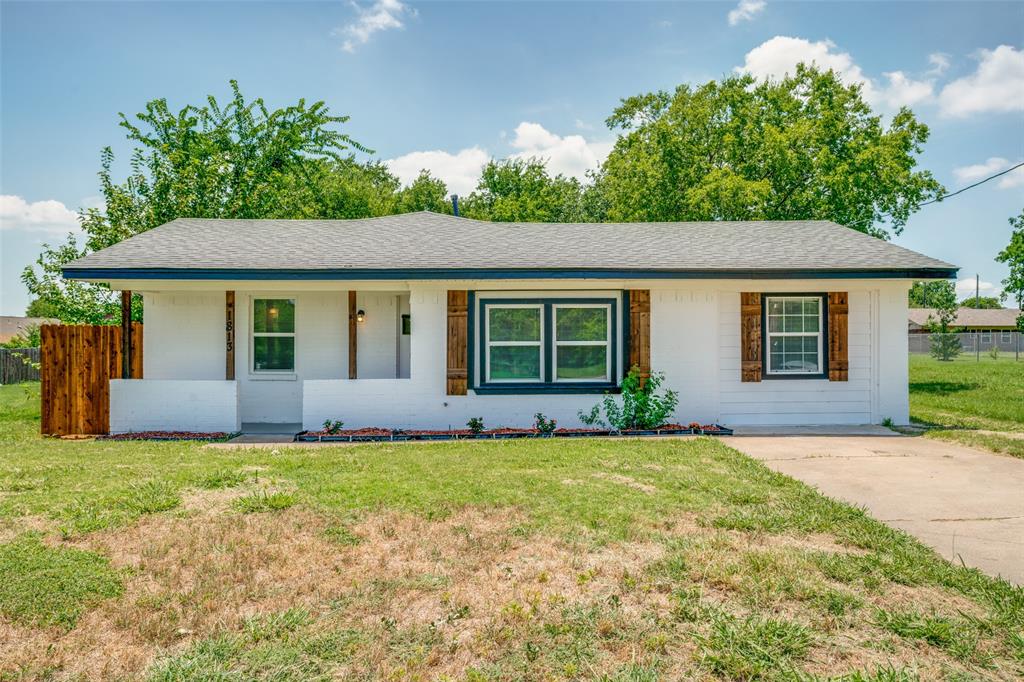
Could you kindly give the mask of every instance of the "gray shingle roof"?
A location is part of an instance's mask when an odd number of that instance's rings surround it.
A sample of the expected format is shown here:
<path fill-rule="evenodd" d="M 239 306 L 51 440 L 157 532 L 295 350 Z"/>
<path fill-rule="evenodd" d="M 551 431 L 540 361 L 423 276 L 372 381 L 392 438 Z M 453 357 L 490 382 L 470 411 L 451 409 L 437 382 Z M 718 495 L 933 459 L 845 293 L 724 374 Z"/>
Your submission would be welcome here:
<path fill-rule="evenodd" d="M 191 271 L 190 276 L 204 277 L 219 271 L 277 271 L 332 271 L 337 276 L 354 276 L 363 271 L 567 270 L 702 273 L 706 276 L 723 276 L 729 273 L 786 271 L 839 272 L 935 271 L 939 276 L 952 276 L 955 266 L 827 221 L 780 221 L 556 224 L 548 223 L 494 223 L 426 212 L 350 220 L 254 220 L 178 219 L 70 263 L 65 269 L 65 277 L 127 276 L 159 271 Z"/>
<path fill-rule="evenodd" d="M 1022 313 L 1018 310 L 1005 308 L 993 309 L 976 309 L 968 307 L 960 307 L 952 326 L 957 327 L 980 327 L 984 328 L 1001 327 L 1011 328 L 1015 327 L 1017 317 Z M 909 322 L 921 327 L 928 323 L 929 318 L 937 319 L 936 308 L 912 308 L 908 310 Z"/>

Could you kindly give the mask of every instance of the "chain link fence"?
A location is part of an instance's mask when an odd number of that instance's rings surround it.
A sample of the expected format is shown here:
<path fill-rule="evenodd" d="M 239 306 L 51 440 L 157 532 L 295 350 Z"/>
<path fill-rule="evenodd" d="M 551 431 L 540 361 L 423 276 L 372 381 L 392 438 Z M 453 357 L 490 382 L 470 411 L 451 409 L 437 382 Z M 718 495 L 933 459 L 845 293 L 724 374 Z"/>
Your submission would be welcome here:
<path fill-rule="evenodd" d="M 909 353 L 914 354 L 930 354 L 934 345 L 945 343 L 944 337 L 955 338 L 959 343 L 961 357 L 971 356 L 977 359 L 1003 359 L 1019 361 L 1024 353 L 1024 335 L 1018 331 L 993 330 L 977 332 L 954 332 L 947 334 L 938 334 L 918 332 L 909 332 L 908 337 Z"/>

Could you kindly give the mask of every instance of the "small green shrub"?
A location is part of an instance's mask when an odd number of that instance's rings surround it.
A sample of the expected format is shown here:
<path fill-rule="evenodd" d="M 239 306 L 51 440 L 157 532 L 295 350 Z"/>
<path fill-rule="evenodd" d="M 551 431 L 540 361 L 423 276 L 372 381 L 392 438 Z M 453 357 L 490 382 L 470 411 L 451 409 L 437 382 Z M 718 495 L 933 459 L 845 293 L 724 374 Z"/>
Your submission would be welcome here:
<path fill-rule="evenodd" d="M 667 389 L 661 395 L 657 392 L 664 380 L 664 373 L 653 373 L 645 379 L 641 374 L 639 367 L 634 365 L 623 380 L 621 388 L 621 406 L 613 395 L 607 393 L 600 404 L 593 407 L 589 413 L 581 411 L 578 414 L 580 420 L 587 425 L 606 424 L 619 431 L 631 429 L 652 429 L 662 425 L 672 416 L 678 403 L 678 392 Z M 600 415 L 603 408 L 604 420 Z"/>
<path fill-rule="evenodd" d="M 334 420 L 328 419 L 323 422 L 323 429 L 327 434 L 336 435 L 342 430 L 344 423 L 342 420 Z"/>
<path fill-rule="evenodd" d="M 233 504 L 234 508 L 243 513 L 257 513 L 287 509 L 295 504 L 294 494 L 280 492 L 269 493 L 265 490 L 236 499 Z"/>
<path fill-rule="evenodd" d="M 44 545 L 37 535 L 27 535 L 0 546 L 0 612 L 12 621 L 43 626 L 56 626 L 71 629 L 83 612 L 103 599 L 119 596 L 123 590 L 122 580 L 117 572 L 111 568 L 107 558 L 95 553 L 66 547 L 55 548 Z"/>
<path fill-rule="evenodd" d="M 542 434 L 548 435 L 554 432 L 557 426 L 557 421 L 554 419 L 547 419 L 544 414 L 540 412 L 535 414 L 535 428 Z"/>
<path fill-rule="evenodd" d="M 469 430 L 474 434 L 481 434 L 484 430 L 484 423 L 482 417 L 474 417 L 469 419 L 466 425 Z"/>

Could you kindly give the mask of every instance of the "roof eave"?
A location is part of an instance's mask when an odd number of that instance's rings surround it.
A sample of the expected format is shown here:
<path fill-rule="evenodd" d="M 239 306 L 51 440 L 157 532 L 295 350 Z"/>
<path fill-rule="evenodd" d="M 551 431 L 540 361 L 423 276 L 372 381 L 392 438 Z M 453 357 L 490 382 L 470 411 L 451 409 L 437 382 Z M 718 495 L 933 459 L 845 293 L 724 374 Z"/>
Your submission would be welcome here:
<path fill-rule="evenodd" d="M 745 279 L 764 280 L 797 279 L 955 279 L 959 267 L 831 268 L 733 269 L 654 269 L 632 268 L 442 268 L 388 269 L 276 269 L 240 268 L 106 268 L 67 266 L 62 269 L 63 278 L 82 280 L 390 280 L 499 279 Z"/>

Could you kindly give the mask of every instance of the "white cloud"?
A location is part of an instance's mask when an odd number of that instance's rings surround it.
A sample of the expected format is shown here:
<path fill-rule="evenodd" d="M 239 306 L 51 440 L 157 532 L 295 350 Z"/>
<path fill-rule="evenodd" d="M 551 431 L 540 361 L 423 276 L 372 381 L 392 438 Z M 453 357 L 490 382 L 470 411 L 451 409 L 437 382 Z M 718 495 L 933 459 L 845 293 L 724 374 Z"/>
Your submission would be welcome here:
<path fill-rule="evenodd" d="M 884 89 L 881 95 L 887 105 L 892 108 L 897 109 L 902 106 L 911 106 L 931 99 L 934 91 L 934 84 L 930 81 L 914 80 L 908 77 L 901 71 L 883 73 L 889 82 Z"/>
<path fill-rule="evenodd" d="M 559 173 L 585 180 L 587 170 L 597 168 L 612 149 L 614 143 L 589 141 L 580 135 L 560 136 L 549 131 L 539 124 L 531 122 L 522 122 L 516 127 L 514 137 L 509 144 L 518 151 L 512 154 L 512 158 L 523 158 L 538 157 L 546 160 L 549 172 L 554 175 Z"/>
<path fill-rule="evenodd" d="M 376 0 L 370 7 L 365 7 L 355 2 L 351 3 L 358 15 L 356 21 L 334 31 L 333 34 L 344 36 L 342 49 L 350 53 L 355 51 L 358 46 L 366 44 L 375 33 L 393 29 L 403 28 L 402 16 L 407 15 L 414 15 L 415 11 L 399 0 Z"/>
<path fill-rule="evenodd" d="M 730 26 L 734 26 L 743 21 L 747 21 L 751 20 L 758 14 L 764 10 L 766 6 L 766 0 L 740 0 L 736 8 L 732 10 L 728 13 L 728 22 Z"/>
<path fill-rule="evenodd" d="M 587 170 L 597 168 L 613 147 L 613 142 L 589 141 L 580 135 L 560 136 L 547 130 L 541 124 L 523 121 L 516 127 L 508 144 L 515 150 L 508 158 L 523 159 L 534 157 L 545 160 L 549 173 L 554 175 L 559 173 L 585 180 Z M 493 157 L 487 150 L 476 146 L 453 153 L 441 150 L 412 152 L 384 162 L 405 186 L 413 181 L 423 169 L 429 170 L 433 176 L 444 181 L 450 192 L 464 196 L 475 190 L 480 177 L 481 168 Z"/>
<path fill-rule="evenodd" d="M 936 76 L 941 75 L 947 71 L 950 65 L 949 55 L 942 53 L 933 53 L 929 55 L 928 60 L 932 67 L 927 74 Z"/>
<path fill-rule="evenodd" d="M 976 286 L 975 279 L 971 278 L 957 281 L 955 288 L 958 301 L 962 301 L 966 298 L 975 296 Z M 1002 289 L 999 285 L 984 281 L 979 281 L 977 290 L 982 297 L 998 297 L 1002 294 Z"/>
<path fill-rule="evenodd" d="M 946 116 L 963 117 L 976 113 L 1024 111 L 1024 52 L 1007 45 L 1002 45 L 993 50 L 981 49 L 976 56 L 979 63 L 975 72 L 965 77 L 952 81 L 943 88 L 939 96 L 940 112 Z"/>
<path fill-rule="evenodd" d="M 978 181 L 1016 165 L 1021 161 L 1012 162 L 1002 157 L 991 157 L 982 163 L 954 168 L 953 172 L 959 185 L 967 185 Z M 997 186 L 1002 189 L 1008 189 L 1024 185 L 1024 167 L 1021 167 L 999 178 Z"/>
<path fill-rule="evenodd" d="M 786 36 L 776 36 L 756 47 L 746 54 L 743 66 L 734 67 L 736 73 L 749 73 L 759 79 L 780 79 L 787 74 L 794 74 L 799 63 L 813 64 L 822 70 L 834 70 L 846 84 L 860 84 L 865 100 L 874 105 L 884 105 L 891 108 L 923 102 L 931 98 L 934 86 L 931 81 L 914 80 L 901 71 L 884 73 L 887 83 L 881 84 L 867 76 L 849 53 L 839 51 L 831 40 L 811 41 L 801 38 Z"/>
<path fill-rule="evenodd" d="M 406 185 L 415 180 L 421 170 L 426 169 L 433 175 L 446 183 L 449 192 L 461 195 L 467 195 L 475 189 L 480 176 L 481 169 L 491 158 L 488 152 L 475 146 L 460 151 L 455 154 L 440 150 L 412 152 L 385 162 L 389 169 Z"/>
<path fill-rule="evenodd" d="M 48 200 L 29 202 L 17 195 L 0 195 L 0 230 L 32 232 L 47 235 L 58 235 L 63 236 L 79 229 L 76 212 L 70 210 L 61 202 L 54 200 Z"/>

